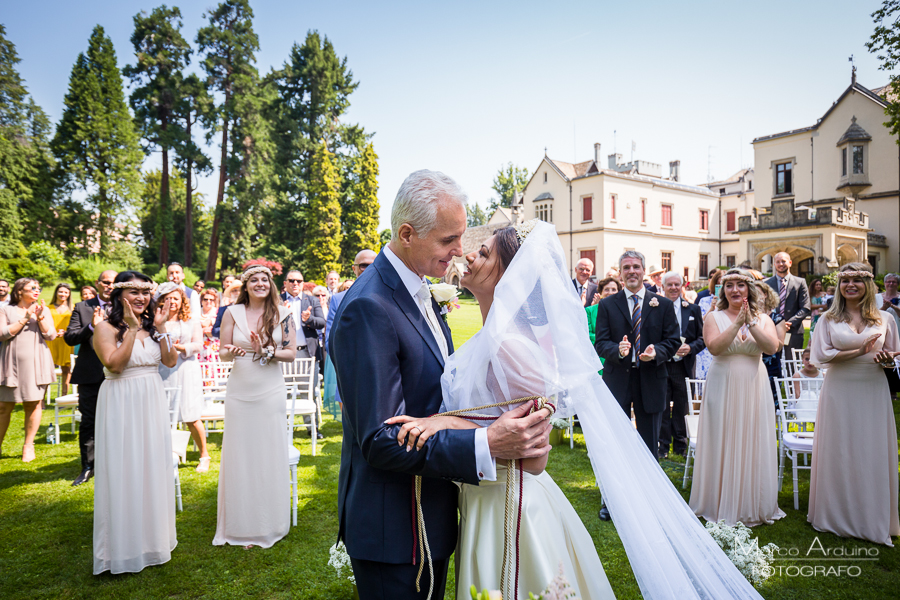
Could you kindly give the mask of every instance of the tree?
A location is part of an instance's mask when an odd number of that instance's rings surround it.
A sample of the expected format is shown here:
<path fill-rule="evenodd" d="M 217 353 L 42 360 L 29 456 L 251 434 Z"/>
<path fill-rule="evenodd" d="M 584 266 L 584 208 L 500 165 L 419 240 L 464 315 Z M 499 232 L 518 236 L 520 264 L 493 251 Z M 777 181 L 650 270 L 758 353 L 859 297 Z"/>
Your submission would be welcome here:
<path fill-rule="evenodd" d="M 296 264 L 302 256 L 310 223 L 308 194 L 314 156 L 324 138 L 332 155 L 340 197 L 350 201 L 355 195 L 352 189 L 354 177 L 353 170 L 368 138 L 360 126 L 343 124 L 340 120 L 350 105 L 349 97 L 358 86 L 347 64 L 347 58 L 339 58 L 330 40 L 316 31 L 309 31 L 302 45 L 294 43 L 289 58 L 281 69 L 268 76 L 277 86 L 278 97 L 272 108 L 271 120 L 279 134 L 276 144 L 275 174 L 277 183 L 275 200 L 267 220 L 271 225 L 268 242 L 269 253 L 277 255 L 285 264 Z"/>
<path fill-rule="evenodd" d="M 478 203 L 474 203 L 474 207 L 470 205 L 466 205 L 467 217 L 467 227 L 474 227 L 483 225 L 487 223 L 488 217 L 485 212 Z"/>
<path fill-rule="evenodd" d="M 528 182 L 529 174 L 528 169 L 515 166 L 510 162 L 506 166 L 499 169 L 493 182 L 492 189 L 497 193 L 499 200 L 492 200 L 488 210 L 491 214 L 499 207 L 511 208 L 513 199 L 516 193 L 522 191 Z"/>
<path fill-rule="evenodd" d="M 882 6 L 871 15 L 876 25 L 875 29 L 866 47 L 872 53 L 878 53 L 877 57 L 881 62 L 879 69 L 890 73 L 889 78 L 891 91 L 889 95 L 891 100 L 884 110 L 889 119 L 884 125 L 890 129 L 892 134 L 897 137 L 897 143 L 900 144 L 900 72 L 896 71 L 900 63 L 900 0 L 883 0 Z"/>
<path fill-rule="evenodd" d="M 96 212 L 95 228 L 99 237 L 99 248 L 102 254 L 110 243 L 112 229 L 125 204 L 139 195 L 142 155 L 132 118 L 125 101 L 122 80 L 113 46 L 100 25 L 94 27 L 87 52 L 79 55 L 72 70 L 61 119 L 51 146 L 58 161 L 59 173 L 68 187 L 86 191 L 91 208 Z"/>
<path fill-rule="evenodd" d="M 159 255 L 161 243 L 159 226 L 161 206 L 159 202 L 162 177 L 161 169 L 154 169 L 143 174 L 143 192 L 135 208 L 141 239 L 140 249 L 142 260 L 145 264 L 154 263 L 159 264 Z M 194 192 L 191 205 L 193 213 L 191 221 L 197 226 L 192 253 L 199 256 L 203 255 L 207 249 L 212 221 L 212 214 L 204 205 L 201 194 Z M 185 199 L 179 194 L 173 194 L 169 218 L 172 225 L 172 240 L 180 239 L 184 234 L 184 229 L 188 220 L 184 216 L 187 209 Z M 193 266 L 182 254 L 182 249 L 173 244 L 170 248 L 170 260 L 178 261 L 187 267 Z M 172 189 L 179 189 L 185 184 L 179 169 L 172 169 L 169 176 Z"/>
<path fill-rule="evenodd" d="M 343 232 L 343 241 L 341 247 L 341 255 L 346 258 L 355 257 L 358 252 L 364 249 L 368 249 L 378 252 L 380 248 L 380 237 L 378 232 L 379 212 L 379 204 L 377 196 L 378 186 L 377 179 L 379 171 L 377 155 L 371 142 L 366 144 L 365 148 L 357 161 L 354 171 L 354 183 L 349 200 L 342 210 Z M 345 275 L 350 270 L 345 268 Z"/>
<path fill-rule="evenodd" d="M 207 89 L 220 93 L 224 100 L 207 115 L 211 136 L 217 123 L 221 134 L 221 146 L 219 168 L 219 181 L 205 279 L 215 279 L 220 239 L 220 230 L 225 211 L 225 190 L 230 178 L 229 165 L 229 133 L 236 119 L 236 107 L 235 88 L 249 89 L 257 72 L 254 65 L 255 53 L 259 48 L 259 40 L 252 27 L 253 12 L 247 0 L 226 0 L 204 15 L 209 20 L 209 25 L 200 29 L 196 39 L 199 49 L 204 55 L 201 65 L 207 76 L 206 83 Z"/>
<path fill-rule="evenodd" d="M 386 228 L 379 233 L 381 245 L 383 247 L 390 243 L 392 235 L 392 232 L 390 228 Z"/>
<path fill-rule="evenodd" d="M 308 240 L 305 248 L 307 279 L 323 281 L 327 273 L 332 270 L 340 271 L 341 243 L 341 208 L 339 199 L 337 174 L 332 161 L 332 153 L 328 150 L 326 142 L 322 140 L 314 155 L 309 186 L 309 213 L 310 219 Z"/>
<path fill-rule="evenodd" d="M 126 66 L 123 72 L 137 86 L 130 96 L 130 102 L 143 138 L 148 143 L 144 150 L 148 155 L 154 146 L 162 150 L 162 176 L 159 191 L 159 216 L 158 223 L 160 239 L 159 260 L 161 265 L 169 263 L 169 247 L 173 231 L 169 182 L 169 149 L 182 143 L 185 135 L 175 118 L 174 109 L 179 100 L 183 68 L 190 63 L 190 47 L 181 34 L 181 11 L 176 7 L 169 9 L 164 5 L 154 9 L 149 15 L 144 11 L 134 16 L 134 31 L 131 37 L 137 64 Z"/>

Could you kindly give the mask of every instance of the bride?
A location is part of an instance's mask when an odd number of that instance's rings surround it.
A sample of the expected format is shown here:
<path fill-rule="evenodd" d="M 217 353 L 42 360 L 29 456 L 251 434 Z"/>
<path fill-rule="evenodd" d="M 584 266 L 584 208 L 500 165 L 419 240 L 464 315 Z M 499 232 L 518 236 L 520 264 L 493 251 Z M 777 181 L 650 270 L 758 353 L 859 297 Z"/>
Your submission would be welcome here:
<path fill-rule="evenodd" d="M 463 417 L 441 414 L 426 418 L 403 415 L 390 419 L 387 423 L 403 423 L 397 441 L 409 450 L 421 448 L 427 439 L 442 429 L 487 426 L 504 411 L 516 408 L 522 399 L 540 395 L 548 404 L 536 403 L 538 409 L 562 418 L 578 413 L 594 470 L 644 598 L 757 598 L 761 597 L 724 555 L 662 471 L 599 376 L 601 365 L 587 335 L 586 316 L 572 290 L 560 242 L 552 225 L 531 221 L 499 230 L 476 251 L 466 256 L 468 271 L 460 283 L 477 297 L 485 326 L 448 359 L 442 379 L 443 402 L 440 413 L 463 413 Z M 526 598 L 545 589 L 561 568 L 570 584 L 583 600 L 614 597 L 589 534 L 559 487 L 545 471 L 547 457 L 497 465 L 498 482 L 483 482 L 477 486 L 462 484 L 460 495 L 460 539 L 456 554 L 457 599 L 468 598 L 471 584 L 480 589 L 501 589 L 505 598 Z"/>

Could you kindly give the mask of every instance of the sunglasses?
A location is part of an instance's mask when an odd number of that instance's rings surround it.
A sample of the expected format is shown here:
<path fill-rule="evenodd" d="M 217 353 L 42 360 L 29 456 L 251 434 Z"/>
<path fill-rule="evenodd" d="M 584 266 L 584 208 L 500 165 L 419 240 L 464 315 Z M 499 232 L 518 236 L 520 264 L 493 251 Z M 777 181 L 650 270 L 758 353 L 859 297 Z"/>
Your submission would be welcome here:
<path fill-rule="evenodd" d="M 288 283 L 293 283 L 291 284 L 297 283 L 301 284 L 305 281 L 302 279 L 297 279 L 289 278 L 285 280 Z"/>
<path fill-rule="evenodd" d="M 352 266 L 358 267 L 360 271 L 364 271 L 367 267 L 371 265 L 373 263 L 359 263 L 357 264 L 353 264 Z"/>

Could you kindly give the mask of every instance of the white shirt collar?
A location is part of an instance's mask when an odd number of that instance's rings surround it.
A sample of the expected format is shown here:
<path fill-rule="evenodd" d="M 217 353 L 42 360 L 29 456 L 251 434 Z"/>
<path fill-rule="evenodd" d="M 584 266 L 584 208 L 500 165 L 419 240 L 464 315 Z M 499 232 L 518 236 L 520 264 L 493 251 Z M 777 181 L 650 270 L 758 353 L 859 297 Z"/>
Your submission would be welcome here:
<path fill-rule="evenodd" d="M 292 302 L 294 302 L 302 300 L 303 296 L 302 290 L 301 293 L 296 296 L 294 296 L 289 292 L 285 292 L 286 294 L 286 300 Z"/>
<path fill-rule="evenodd" d="M 411 296 L 415 298 L 425 279 L 418 276 L 406 266 L 403 262 L 391 249 L 389 245 L 386 245 L 383 250 L 385 256 L 396 271 L 400 277 L 401 281 L 409 292 Z"/>
<path fill-rule="evenodd" d="M 646 289 L 642 283 L 641 289 L 636 293 L 632 292 L 625 287 L 626 299 L 630 301 L 632 296 L 637 295 L 642 303 L 643 302 Z"/>

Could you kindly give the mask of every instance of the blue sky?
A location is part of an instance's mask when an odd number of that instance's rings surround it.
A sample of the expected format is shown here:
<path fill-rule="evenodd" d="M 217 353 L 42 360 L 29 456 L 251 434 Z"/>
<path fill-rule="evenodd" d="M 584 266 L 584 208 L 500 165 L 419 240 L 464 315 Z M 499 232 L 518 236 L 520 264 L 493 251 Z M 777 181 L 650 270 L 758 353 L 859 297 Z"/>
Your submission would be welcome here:
<path fill-rule="evenodd" d="M 373 141 L 380 158 L 381 225 L 388 226 L 390 206 L 400 183 L 410 172 L 422 168 L 441 170 L 458 180 L 473 201 L 486 205 L 495 171 L 509 161 L 533 171 L 544 155 L 570 162 L 593 158 L 593 142 L 601 142 L 604 157 L 615 149 L 630 160 L 632 140 L 636 146 L 635 158 L 667 165 L 670 160 L 681 159 L 683 182 L 696 184 L 725 177 L 753 163 L 752 138 L 813 124 L 850 83 L 849 55 L 855 55 L 859 83 L 872 89 L 888 81 L 864 46 L 874 28 L 870 14 L 880 6 L 880 1 L 734 2 L 458 2 L 283 2 L 252 1 L 261 48 L 256 58 L 262 74 L 283 64 L 293 43 L 314 29 L 329 37 L 360 83 L 347 118 L 375 133 Z M 0 18 L 21 57 L 20 71 L 37 102 L 58 122 L 72 66 L 96 24 L 101 24 L 114 42 L 120 66 L 134 61 L 130 39 L 135 14 L 159 5 L 151 2 L 95 0 L 87 3 L 55 1 L 9 3 Z M 201 14 L 215 2 L 175 2 L 183 11 L 185 37 L 193 42 L 197 29 L 206 23 Z M 200 184 L 209 201 L 215 198 L 215 178 L 210 176 Z M 159 157 L 150 157 L 145 166 L 158 165 Z"/>

